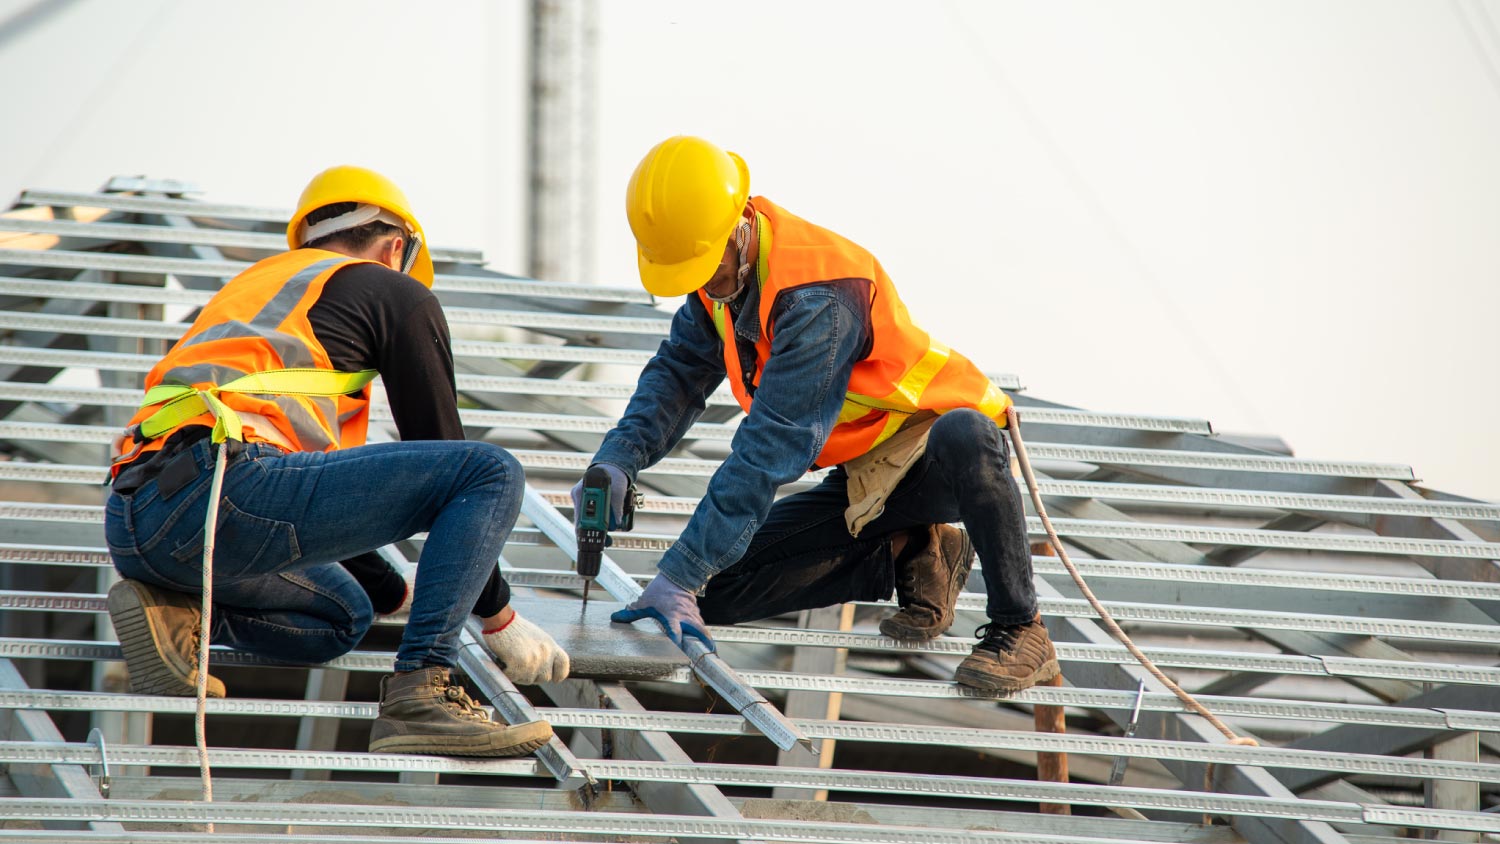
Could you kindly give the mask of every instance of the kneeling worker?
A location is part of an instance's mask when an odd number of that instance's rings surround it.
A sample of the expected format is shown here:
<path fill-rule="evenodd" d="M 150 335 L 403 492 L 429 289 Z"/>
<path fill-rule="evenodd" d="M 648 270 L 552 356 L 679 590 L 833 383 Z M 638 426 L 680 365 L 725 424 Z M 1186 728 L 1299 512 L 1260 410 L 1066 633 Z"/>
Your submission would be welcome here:
<path fill-rule="evenodd" d="M 372 729 L 371 751 L 501 757 L 527 753 L 553 734 L 545 721 L 511 726 L 494 722 L 451 679 L 462 627 L 472 607 L 494 631 L 484 638 L 514 680 L 525 683 L 560 680 L 568 671 L 567 656 L 547 633 L 514 613 L 496 562 L 519 513 L 525 478 L 516 459 L 498 446 L 462 441 L 448 327 L 432 286 L 433 268 L 423 233 L 400 189 L 377 173 L 350 166 L 322 172 L 306 187 L 287 232 L 291 250 L 257 262 L 216 292 L 186 333 L 146 377 L 147 393 L 112 466 L 113 488 L 106 507 L 106 534 L 113 562 L 124 579 L 110 590 L 108 606 L 136 693 L 192 695 L 196 679 L 205 525 L 218 450 L 227 457 L 218 512 L 212 584 L 211 642 L 281 660 L 318 664 L 351 651 L 371 625 L 376 607 L 387 612 L 400 603 L 401 582 L 370 551 L 427 530 L 394 675 L 381 680 L 380 714 Z M 382 376 L 402 442 L 366 445 L 370 379 Z M 209 695 L 223 697 L 223 682 L 208 677 Z"/>
<path fill-rule="evenodd" d="M 628 481 L 666 455 L 704 410 L 707 397 L 726 378 L 746 414 L 702 501 L 638 601 L 613 617 L 618 621 L 657 617 L 674 637 L 703 634 L 702 623 L 733 623 L 842 602 L 898 599 L 900 610 L 880 624 L 884 634 L 903 640 L 928 640 L 948 630 L 977 547 L 987 592 L 987 622 L 954 679 L 971 687 L 1012 692 L 1055 677 L 1059 667 L 1048 633 L 1039 620 L 1022 504 L 1001 431 L 1009 401 L 972 363 L 916 326 L 879 262 L 862 247 L 749 193 L 749 172 L 741 158 L 700 139 L 678 136 L 655 146 L 638 166 L 627 188 L 627 215 L 638 246 L 638 265 L 644 288 L 659 296 L 687 296 L 658 352 L 643 370 L 628 409 L 592 458 L 615 475 L 613 506 L 618 514 Z M 775 491 L 815 467 L 832 467 L 818 487 L 775 501 Z"/>

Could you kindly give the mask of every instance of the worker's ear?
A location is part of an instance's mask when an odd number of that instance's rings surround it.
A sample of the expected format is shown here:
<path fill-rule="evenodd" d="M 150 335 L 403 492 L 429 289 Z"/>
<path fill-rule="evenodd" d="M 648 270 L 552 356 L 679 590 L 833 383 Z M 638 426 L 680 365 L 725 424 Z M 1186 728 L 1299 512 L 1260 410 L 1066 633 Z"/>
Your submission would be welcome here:
<path fill-rule="evenodd" d="M 397 234 L 389 241 L 381 251 L 379 261 L 395 271 L 403 271 L 406 237 Z"/>

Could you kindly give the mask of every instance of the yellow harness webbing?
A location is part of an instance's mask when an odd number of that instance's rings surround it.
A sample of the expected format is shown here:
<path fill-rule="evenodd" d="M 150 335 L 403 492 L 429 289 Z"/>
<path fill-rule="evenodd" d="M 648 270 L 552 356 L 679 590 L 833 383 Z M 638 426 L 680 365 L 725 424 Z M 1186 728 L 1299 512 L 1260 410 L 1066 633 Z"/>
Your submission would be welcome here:
<path fill-rule="evenodd" d="M 206 412 L 211 412 L 216 420 L 212 435 L 213 443 L 244 439 L 239 415 L 219 399 L 221 392 L 286 396 L 336 396 L 355 392 L 371 382 L 378 373 L 373 369 L 351 373 L 328 370 L 302 368 L 271 370 L 247 374 L 225 384 L 202 389 L 184 385 L 158 385 L 147 391 L 140 407 L 163 404 L 158 410 L 139 425 L 139 437 L 153 439 Z"/>

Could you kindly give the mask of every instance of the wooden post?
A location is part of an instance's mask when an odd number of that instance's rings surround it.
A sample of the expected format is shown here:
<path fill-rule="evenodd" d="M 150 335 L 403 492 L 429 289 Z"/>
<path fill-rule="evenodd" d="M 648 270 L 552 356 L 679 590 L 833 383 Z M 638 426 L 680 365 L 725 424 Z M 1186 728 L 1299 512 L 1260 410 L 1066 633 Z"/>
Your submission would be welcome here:
<path fill-rule="evenodd" d="M 1068 761 L 1066 753 L 1038 752 L 1037 757 L 1037 774 L 1040 781 L 1065 783 L 1069 781 Z M 1034 724 L 1037 732 L 1066 733 L 1064 707 L 1048 705 L 1035 705 L 1034 710 Z M 1070 804 L 1040 803 L 1038 808 L 1042 814 L 1071 815 Z M 1031 544 L 1032 555 L 1054 556 L 1050 543 L 1044 541 Z M 1063 686 L 1063 678 L 1061 674 L 1044 683 L 1049 686 L 1058 687 Z"/>

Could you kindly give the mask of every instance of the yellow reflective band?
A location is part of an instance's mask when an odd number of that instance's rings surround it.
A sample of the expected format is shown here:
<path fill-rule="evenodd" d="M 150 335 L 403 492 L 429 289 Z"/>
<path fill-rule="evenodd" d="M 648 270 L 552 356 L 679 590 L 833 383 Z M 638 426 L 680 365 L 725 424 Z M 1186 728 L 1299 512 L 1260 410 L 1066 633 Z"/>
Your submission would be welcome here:
<path fill-rule="evenodd" d="M 727 332 L 725 322 L 725 305 L 718 302 L 713 302 L 711 316 L 718 334 L 722 342 L 727 342 Z"/>
<path fill-rule="evenodd" d="M 871 449 L 877 446 L 894 435 L 912 414 L 895 411 L 889 411 L 885 425 L 881 432 L 870 446 Z"/>
<path fill-rule="evenodd" d="M 929 348 L 923 356 L 902 378 L 894 391 L 883 398 L 884 402 L 904 402 L 904 409 L 914 410 L 920 407 L 918 403 L 929 384 L 946 364 L 951 354 L 951 348 L 932 338 Z"/>
<path fill-rule="evenodd" d="M 140 424 L 141 437 L 153 439 L 206 412 L 211 412 L 216 418 L 213 436 L 214 442 L 223 442 L 225 438 L 240 440 L 243 436 L 239 416 L 217 397 L 224 392 L 289 396 L 336 396 L 355 392 L 371 382 L 378 374 L 376 369 L 350 373 L 319 369 L 301 368 L 274 370 L 247 374 L 228 383 L 201 390 L 185 385 L 159 385 L 148 390 L 140 407 L 166 403 Z"/>
<path fill-rule="evenodd" d="M 861 404 L 851 398 L 846 397 L 838 417 L 836 424 L 844 424 L 861 418 L 873 411 L 875 409 L 865 405 Z"/>
<path fill-rule="evenodd" d="M 771 249 L 772 232 L 767 219 L 763 214 L 756 212 L 757 231 L 759 238 L 759 243 L 756 268 L 757 279 L 759 288 L 763 290 L 769 271 L 769 257 Z"/>
<path fill-rule="evenodd" d="M 984 396 L 979 403 L 976 409 L 987 417 L 998 420 L 1004 417 L 1006 408 L 1010 402 L 1008 397 L 991 383 L 987 387 Z"/>

